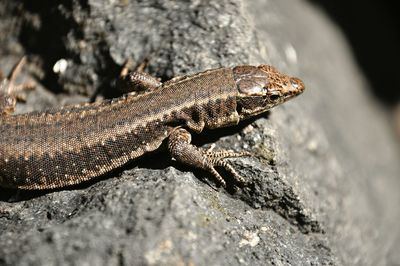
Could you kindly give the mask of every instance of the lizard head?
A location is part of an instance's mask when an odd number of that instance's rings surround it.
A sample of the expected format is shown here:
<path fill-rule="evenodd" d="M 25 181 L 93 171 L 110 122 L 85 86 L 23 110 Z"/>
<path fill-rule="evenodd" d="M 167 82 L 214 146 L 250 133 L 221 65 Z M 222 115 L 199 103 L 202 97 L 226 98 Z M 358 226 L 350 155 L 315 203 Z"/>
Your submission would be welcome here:
<path fill-rule="evenodd" d="M 233 68 L 234 77 L 238 91 L 237 105 L 238 104 L 237 110 L 242 120 L 243 119 L 259 114 L 296 96 L 302 93 L 305 88 L 303 83 L 300 79 L 286 75 L 281 73 L 271 66 L 267 65 L 251 66 L 245 65 Z"/>

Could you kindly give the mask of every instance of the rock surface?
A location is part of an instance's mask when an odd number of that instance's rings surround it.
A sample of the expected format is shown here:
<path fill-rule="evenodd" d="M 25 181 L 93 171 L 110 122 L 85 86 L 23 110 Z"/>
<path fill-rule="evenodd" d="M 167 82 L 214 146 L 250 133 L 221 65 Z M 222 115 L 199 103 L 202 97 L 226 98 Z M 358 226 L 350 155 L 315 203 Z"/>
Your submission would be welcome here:
<path fill-rule="evenodd" d="M 357 68 L 343 37 L 321 12 L 303 1 L 252 1 L 245 4 L 238 0 L 210 1 L 65 1 L 58 3 L 49 0 L 43 9 L 30 1 L 15 2 L 10 0 L 0 2 L 0 27 L 5 33 L 0 40 L 1 68 L 6 71 L 23 54 L 29 54 L 31 63 L 25 72 L 39 80 L 38 89 L 30 94 L 26 105 L 18 105 L 20 112 L 81 100 L 72 95 L 91 95 L 98 90 L 108 97 L 116 94 L 114 85 L 122 64 L 129 57 L 137 64 L 148 58 L 147 71 L 164 79 L 213 67 L 250 63 L 269 63 L 288 73 L 302 77 L 308 88 L 301 97 L 273 110 L 269 114 L 236 127 L 208 132 L 203 136 L 198 136 L 195 142 L 206 147 L 215 142 L 217 148 L 253 150 L 258 156 L 234 160 L 236 168 L 251 181 L 248 187 L 215 190 L 203 173 L 192 173 L 189 169 L 168 160 L 165 153 L 148 156 L 125 168 L 122 172 L 110 174 L 104 179 L 81 186 L 58 191 L 32 192 L 0 190 L 0 265 L 56 265 L 60 264 L 89 265 L 381 265 L 397 265 L 400 258 L 396 251 L 400 248 L 399 211 L 399 153 L 383 115 L 364 88 L 368 85 Z M 67 61 L 66 70 L 55 73 L 52 67 L 61 60 Z"/>

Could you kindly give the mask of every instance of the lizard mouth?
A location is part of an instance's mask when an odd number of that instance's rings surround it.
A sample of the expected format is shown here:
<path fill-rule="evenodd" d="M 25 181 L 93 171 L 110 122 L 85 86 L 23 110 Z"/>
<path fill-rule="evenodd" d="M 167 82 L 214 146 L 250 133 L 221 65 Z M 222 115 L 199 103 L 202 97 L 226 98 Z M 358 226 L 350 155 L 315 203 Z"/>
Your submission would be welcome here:
<path fill-rule="evenodd" d="M 279 91 L 281 93 L 277 93 L 269 96 L 269 99 L 273 102 L 281 100 L 281 103 L 286 101 L 302 93 L 305 89 L 304 83 L 299 79 L 294 77 L 291 77 L 288 82 L 284 85 L 283 85 Z"/>

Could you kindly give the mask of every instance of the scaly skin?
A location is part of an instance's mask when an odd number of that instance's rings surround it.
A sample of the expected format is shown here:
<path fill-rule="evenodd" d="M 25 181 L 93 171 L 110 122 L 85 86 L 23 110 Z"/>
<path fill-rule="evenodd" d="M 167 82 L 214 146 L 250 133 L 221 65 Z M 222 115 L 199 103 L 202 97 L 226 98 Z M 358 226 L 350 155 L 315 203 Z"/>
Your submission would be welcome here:
<path fill-rule="evenodd" d="M 280 73 L 272 67 L 267 65 L 253 66 L 245 65 L 232 68 L 219 68 L 173 79 L 162 84 L 156 79 L 144 73 L 128 73 L 126 79 L 134 92 L 115 99 L 97 103 L 65 107 L 60 109 L 17 115 L 9 115 L 15 104 L 13 96 L 13 80 L 4 79 L 0 88 L 0 112 L 4 115 L 0 116 L 0 186 L 12 188 L 29 189 L 45 189 L 60 188 L 80 183 L 100 176 L 160 147 L 161 143 L 165 141 L 172 157 L 178 161 L 210 172 L 221 185 L 225 186 L 225 181 L 213 166 L 225 167 L 239 183 L 244 181 L 224 158 L 247 155 L 249 153 L 221 152 L 207 152 L 190 144 L 191 132 L 200 133 L 206 128 L 219 128 L 238 124 L 242 120 L 263 112 L 296 96 L 305 89 L 301 80 Z"/>

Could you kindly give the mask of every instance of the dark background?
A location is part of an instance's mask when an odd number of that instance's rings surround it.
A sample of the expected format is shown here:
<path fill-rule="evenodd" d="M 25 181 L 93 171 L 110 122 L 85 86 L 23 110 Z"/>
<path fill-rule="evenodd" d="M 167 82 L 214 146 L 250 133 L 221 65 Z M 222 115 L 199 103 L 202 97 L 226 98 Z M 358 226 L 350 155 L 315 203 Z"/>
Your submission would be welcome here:
<path fill-rule="evenodd" d="M 348 39 L 357 60 L 372 85 L 373 94 L 388 107 L 392 107 L 400 102 L 400 79 L 399 66 L 400 62 L 399 27 L 400 21 L 399 10 L 395 1 L 367 0 L 355 0 L 351 1 L 343 0 L 310 0 L 315 4 L 321 6 L 341 28 Z"/>

